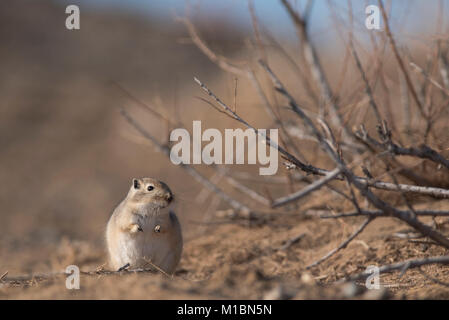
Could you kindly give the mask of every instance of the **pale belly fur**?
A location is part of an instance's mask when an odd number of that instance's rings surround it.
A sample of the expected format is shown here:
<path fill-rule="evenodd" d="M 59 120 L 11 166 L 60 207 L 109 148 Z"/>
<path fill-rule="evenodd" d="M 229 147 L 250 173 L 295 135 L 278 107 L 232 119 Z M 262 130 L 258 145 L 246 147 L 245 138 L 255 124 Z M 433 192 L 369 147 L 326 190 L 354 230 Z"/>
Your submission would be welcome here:
<path fill-rule="evenodd" d="M 165 225 L 163 221 L 159 221 L 160 219 L 153 217 L 151 219 L 148 217 L 141 220 L 141 226 L 144 231 L 133 234 L 122 232 L 113 236 L 108 237 L 108 241 L 113 242 L 109 244 L 111 261 L 112 267 L 116 270 L 124 266 L 129 263 L 131 268 L 144 268 L 151 267 L 152 264 L 165 271 L 171 273 L 179 260 L 179 255 L 173 241 L 169 241 L 168 234 L 164 232 Z M 159 224 L 162 231 L 158 233 L 154 231 L 155 227 Z"/>

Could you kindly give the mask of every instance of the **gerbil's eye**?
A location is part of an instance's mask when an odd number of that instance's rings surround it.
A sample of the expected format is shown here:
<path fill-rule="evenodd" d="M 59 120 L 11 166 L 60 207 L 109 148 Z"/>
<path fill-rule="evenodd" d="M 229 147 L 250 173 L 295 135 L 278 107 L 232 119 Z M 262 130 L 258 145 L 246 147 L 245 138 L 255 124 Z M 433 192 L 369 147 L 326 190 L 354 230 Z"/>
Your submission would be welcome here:
<path fill-rule="evenodd" d="M 147 187 L 148 192 L 149 191 L 152 191 L 154 188 L 155 187 L 151 185 Z"/>

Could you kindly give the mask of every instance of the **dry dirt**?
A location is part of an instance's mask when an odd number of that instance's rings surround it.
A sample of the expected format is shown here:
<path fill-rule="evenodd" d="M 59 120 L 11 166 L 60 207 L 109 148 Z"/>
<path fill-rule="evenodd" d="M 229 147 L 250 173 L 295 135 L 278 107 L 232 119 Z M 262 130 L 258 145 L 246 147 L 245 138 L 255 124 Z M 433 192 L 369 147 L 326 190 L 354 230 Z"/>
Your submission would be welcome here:
<path fill-rule="evenodd" d="M 382 265 L 408 259 L 447 254 L 447 250 L 428 243 L 419 244 L 391 237 L 394 232 L 404 231 L 404 225 L 388 219 L 380 219 L 372 224 L 360 237 L 343 250 L 317 267 L 306 271 L 305 267 L 339 244 L 356 227 L 357 219 L 346 221 L 325 221 L 314 218 L 285 217 L 272 220 L 268 225 L 248 227 L 237 223 L 196 227 L 199 235 L 187 240 L 179 268 L 172 278 L 160 273 L 130 274 L 124 272 L 119 275 L 81 276 L 81 290 L 66 290 L 64 276 L 57 276 L 51 279 L 14 282 L 9 280 L 0 286 L 0 297 L 8 299 L 204 299 L 337 299 L 353 298 L 358 299 L 449 299 L 449 288 L 435 283 L 417 270 L 411 269 L 401 277 L 396 273 L 381 275 L 382 290 L 364 290 L 363 282 L 354 286 L 333 283 L 346 275 L 364 271 L 368 265 Z M 53 270 L 60 270 L 70 264 L 76 264 L 84 271 L 94 271 L 105 262 L 104 249 L 85 241 L 70 241 L 66 239 L 50 251 L 44 261 Z M 421 268 L 423 272 L 441 280 L 449 279 L 449 267 L 428 266 Z M 304 237 L 287 248 L 282 248 L 288 240 L 304 233 Z M 439 221 L 443 231 L 449 231 L 447 221 Z M 30 265 L 30 269 L 36 273 L 47 270 Z M 12 278 L 16 275 L 11 272 L 8 276 Z"/>

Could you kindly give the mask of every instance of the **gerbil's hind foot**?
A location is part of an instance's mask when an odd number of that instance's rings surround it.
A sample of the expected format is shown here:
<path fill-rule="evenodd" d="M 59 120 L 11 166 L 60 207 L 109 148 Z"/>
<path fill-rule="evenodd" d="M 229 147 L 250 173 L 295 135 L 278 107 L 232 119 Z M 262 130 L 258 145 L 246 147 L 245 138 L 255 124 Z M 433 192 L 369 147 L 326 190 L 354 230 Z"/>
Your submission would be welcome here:
<path fill-rule="evenodd" d="M 117 272 L 120 272 L 129 268 L 130 267 L 130 263 L 128 263 L 118 269 Z"/>

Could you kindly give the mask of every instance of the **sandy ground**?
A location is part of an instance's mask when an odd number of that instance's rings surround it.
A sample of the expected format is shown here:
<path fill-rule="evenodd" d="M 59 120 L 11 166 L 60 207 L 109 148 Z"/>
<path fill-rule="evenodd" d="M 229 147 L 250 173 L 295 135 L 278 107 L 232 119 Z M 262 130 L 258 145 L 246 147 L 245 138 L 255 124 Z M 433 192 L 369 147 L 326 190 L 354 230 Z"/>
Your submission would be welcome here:
<path fill-rule="evenodd" d="M 381 290 L 365 290 L 363 282 L 354 285 L 333 283 L 347 275 L 362 272 L 369 265 L 382 265 L 409 259 L 448 254 L 447 250 L 428 243 L 417 244 L 406 240 L 391 237 L 395 232 L 404 231 L 404 225 L 390 219 L 378 219 L 356 240 L 329 260 L 307 271 L 305 267 L 339 244 L 356 226 L 357 219 L 342 221 L 321 220 L 317 218 L 289 218 L 276 218 L 266 225 L 249 227 L 236 223 L 198 227 L 198 236 L 186 242 L 181 262 L 174 276 L 170 277 L 160 273 L 131 274 L 124 272 L 119 275 L 81 276 L 79 290 L 66 290 L 64 276 L 57 276 L 51 279 L 13 282 L 15 274 L 11 272 L 0 286 L 0 297 L 8 299 L 204 299 L 376 299 L 384 298 L 397 299 L 449 299 L 449 288 L 434 282 L 415 269 L 410 270 L 400 277 L 398 272 L 381 276 Z M 64 270 L 57 267 L 75 263 L 84 271 L 94 271 L 105 262 L 104 249 L 85 242 L 73 242 L 65 240 L 48 256 L 46 263 L 53 266 L 53 270 Z M 424 273 L 443 281 L 449 278 L 449 266 L 428 266 L 421 269 Z M 305 234 L 299 241 L 285 248 L 287 242 L 300 234 Z M 441 230 L 448 231 L 448 220 L 440 222 Z"/>

